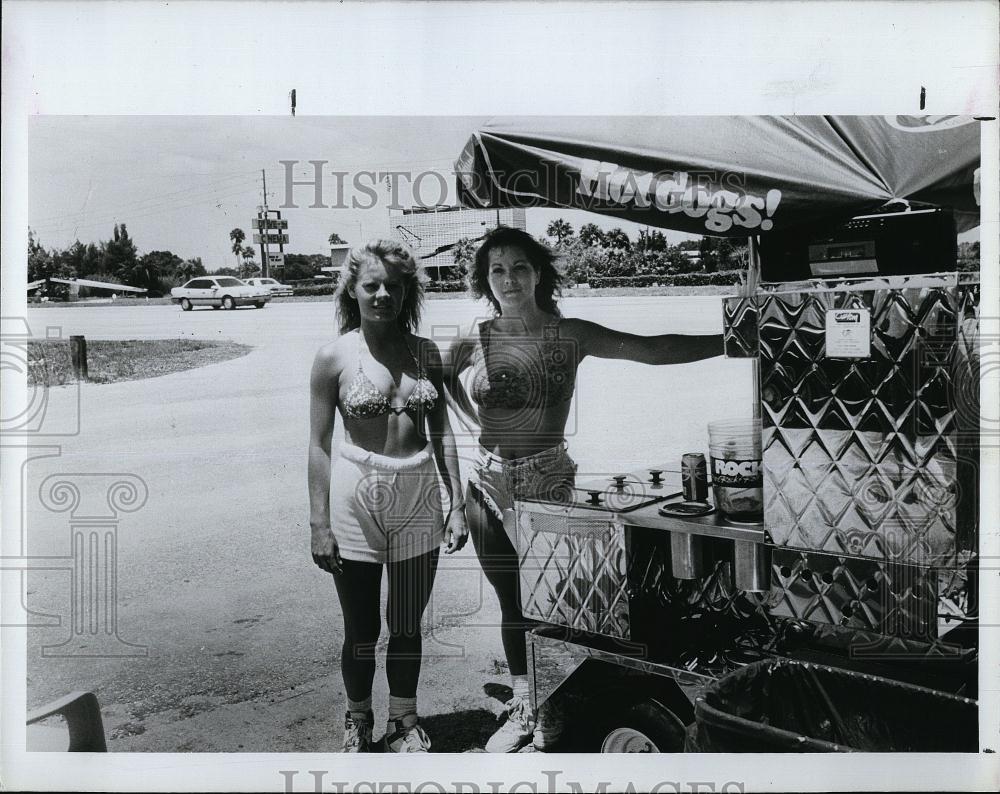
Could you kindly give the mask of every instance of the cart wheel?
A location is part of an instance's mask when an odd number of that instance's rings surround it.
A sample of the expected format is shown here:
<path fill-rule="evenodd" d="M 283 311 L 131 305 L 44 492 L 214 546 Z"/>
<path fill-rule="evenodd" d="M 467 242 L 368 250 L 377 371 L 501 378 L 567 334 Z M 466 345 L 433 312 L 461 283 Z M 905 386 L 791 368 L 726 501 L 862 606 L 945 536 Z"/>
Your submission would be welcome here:
<path fill-rule="evenodd" d="M 601 746 L 601 753 L 670 753 L 683 751 L 686 729 L 683 723 L 675 714 L 657 701 L 650 699 L 630 706 L 617 718 L 612 720 L 613 727 L 606 735 Z"/>

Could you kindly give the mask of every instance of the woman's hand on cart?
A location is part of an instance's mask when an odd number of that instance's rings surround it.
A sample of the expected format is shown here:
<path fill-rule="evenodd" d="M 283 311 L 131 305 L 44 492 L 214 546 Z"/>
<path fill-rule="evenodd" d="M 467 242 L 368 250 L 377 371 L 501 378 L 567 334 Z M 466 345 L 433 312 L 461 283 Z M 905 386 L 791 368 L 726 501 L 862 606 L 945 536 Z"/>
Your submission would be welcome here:
<path fill-rule="evenodd" d="M 462 549 L 468 540 L 469 532 L 464 513 L 464 509 L 455 509 L 450 514 L 447 521 L 445 535 L 446 546 L 445 551 L 446 554 L 452 554 Z"/>
<path fill-rule="evenodd" d="M 311 534 L 311 549 L 314 563 L 323 570 L 333 574 L 339 574 L 342 570 L 343 561 L 339 552 L 339 547 L 332 530 L 328 525 L 323 527 L 313 527 Z"/>

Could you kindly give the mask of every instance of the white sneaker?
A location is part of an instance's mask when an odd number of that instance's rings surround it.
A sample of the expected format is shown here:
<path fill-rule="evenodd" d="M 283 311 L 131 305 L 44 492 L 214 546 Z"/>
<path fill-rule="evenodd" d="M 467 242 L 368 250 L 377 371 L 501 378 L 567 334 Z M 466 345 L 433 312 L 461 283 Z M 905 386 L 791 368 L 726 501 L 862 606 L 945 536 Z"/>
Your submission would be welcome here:
<path fill-rule="evenodd" d="M 534 723 L 529 704 L 522 698 L 515 696 L 504 705 L 507 711 L 507 719 L 504 723 L 491 737 L 485 747 L 486 751 L 492 753 L 510 753 L 517 752 L 523 747 L 532 742 Z"/>
<path fill-rule="evenodd" d="M 401 720 L 389 720 L 387 724 L 386 732 L 382 741 L 384 752 L 409 753 L 427 753 L 431 747 L 431 741 L 424 730 L 416 723 L 406 728 Z"/>
<path fill-rule="evenodd" d="M 551 698 L 543 703 L 538 711 L 534 728 L 532 742 L 535 749 L 544 751 L 552 748 L 560 739 L 564 731 L 564 712 Z"/>

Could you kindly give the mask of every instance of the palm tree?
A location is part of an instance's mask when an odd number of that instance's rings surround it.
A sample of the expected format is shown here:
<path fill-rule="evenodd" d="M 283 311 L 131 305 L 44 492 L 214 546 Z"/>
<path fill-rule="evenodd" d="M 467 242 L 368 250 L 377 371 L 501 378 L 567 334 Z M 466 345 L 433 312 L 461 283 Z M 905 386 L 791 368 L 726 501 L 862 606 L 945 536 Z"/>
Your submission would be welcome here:
<path fill-rule="evenodd" d="M 631 250 L 631 241 L 625 232 L 621 229 L 616 227 L 606 232 L 605 237 L 606 245 L 612 249 L 624 251 Z"/>
<path fill-rule="evenodd" d="M 243 254 L 242 243 L 247 238 L 243 230 L 239 228 L 233 228 L 229 234 L 229 237 L 232 242 L 232 250 L 236 258 L 237 266 L 239 268 L 240 259 Z"/>
<path fill-rule="evenodd" d="M 247 246 L 242 249 L 241 254 L 243 261 L 241 272 L 241 277 L 251 277 L 256 273 L 257 269 L 255 261 L 255 252 L 252 246 Z"/>
<path fill-rule="evenodd" d="M 348 242 L 343 239 L 340 235 L 334 232 L 329 235 L 328 242 L 329 246 L 346 244 Z"/>
<path fill-rule="evenodd" d="M 605 240 L 604 232 L 594 223 L 586 223 L 581 226 L 579 232 L 579 239 L 586 247 L 591 247 L 604 244 Z"/>
<path fill-rule="evenodd" d="M 547 226 L 546 233 L 550 236 L 555 237 L 557 246 L 562 245 L 564 241 L 573 236 L 574 231 L 571 225 L 565 219 L 560 218 L 553 221 Z"/>

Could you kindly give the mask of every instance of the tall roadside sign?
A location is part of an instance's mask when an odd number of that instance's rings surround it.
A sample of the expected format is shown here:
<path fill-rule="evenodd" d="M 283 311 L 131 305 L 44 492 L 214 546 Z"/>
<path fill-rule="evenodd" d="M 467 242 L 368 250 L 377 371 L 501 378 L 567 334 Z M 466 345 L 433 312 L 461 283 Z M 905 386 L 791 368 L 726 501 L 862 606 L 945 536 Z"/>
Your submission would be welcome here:
<path fill-rule="evenodd" d="M 281 210 L 269 210 L 267 206 L 266 173 L 262 168 L 263 205 L 257 207 L 257 217 L 252 220 L 252 228 L 256 230 L 253 236 L 253 243 L 260 246 L 261 260 L 261 277 L 269 277 L 272 270 L 280 274 L 284 267 L 284 246 L 289 240 L 287 233 L 288 221 L 281 218 Z M 272 251 L 272 246 L 277 246 L 277 251 Z"/>
<path fill-rule="evenodd" d="M 255 231 L 253 238 L 254 244 L 259 245 L 261 250 L 262 276 L 269 277 L 271 271 L 282 271 L 284 266 L 284 246 L 290 240 L 287 233 L 288 221 L 281 218 L 281 210 L 269 210 L 264 206 L 259 206 L 257 213 L 257 217 L 252 220 L 252 226 Z"/>

